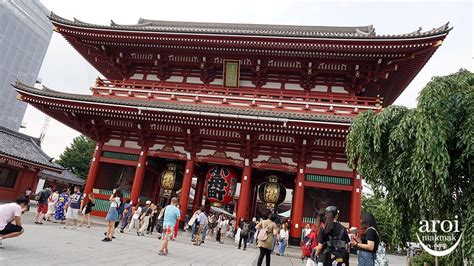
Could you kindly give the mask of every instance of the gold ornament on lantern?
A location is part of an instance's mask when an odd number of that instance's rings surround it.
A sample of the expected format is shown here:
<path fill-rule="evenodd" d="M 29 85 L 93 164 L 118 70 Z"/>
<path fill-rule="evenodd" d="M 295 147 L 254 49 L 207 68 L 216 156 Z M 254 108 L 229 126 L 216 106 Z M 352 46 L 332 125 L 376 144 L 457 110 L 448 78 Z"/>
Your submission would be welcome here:
<path fill-rule="evenodd" d="M 268 182 L 263 183 L 259 188 L 259 198 L 266 204 L 267 208 L 271 209 L 272 210 L 284 200 L 286 195 L 286 189 L 282 184 L 278 183 L 278 177 L 274 175 L 272 175 L 267 178 Z"/>
<path fill-rule="evenodd" d="M 174 164 L 167 164 L 167 169 L 166 169 L 162 172 L 161 179 L 161 188 L 164 189 L 164 196 L 170 196 L 173 190 L 176 180 L 176 165 Z"/>

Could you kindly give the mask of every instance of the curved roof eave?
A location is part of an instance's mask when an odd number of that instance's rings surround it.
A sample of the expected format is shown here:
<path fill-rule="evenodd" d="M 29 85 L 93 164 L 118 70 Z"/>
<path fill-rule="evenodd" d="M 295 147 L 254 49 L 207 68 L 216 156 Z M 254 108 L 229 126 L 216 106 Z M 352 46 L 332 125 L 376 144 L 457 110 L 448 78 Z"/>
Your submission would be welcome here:
<path fill-rule="evenodd" d="M 76 19 L 73 21 L 63 18 L 51 12 L 49 16 L 50 20 L 55 24 L 78 28 L 109 31 L 132 32 L 170 34 L 203 35 L 214 36 L 233 36 L 263 38 L 280 38 L 303 39 L 345 40 L 362 41 L 374 40 L 373 41 L 416 40 L 441 36 L 448 34 L 452 27 L 449 27 L 449 22 L 437 28 L 422 32 L 420 28 L 412 32 L 404 34 L 384 35 L 376 35 L 372 25 L 366 26 L 343 27 L 337 26 L 307 26 L 285 25 L 247 24 L 217 23 L 189 22 L 165 21 L 139 19 L 139 24 L 131 25 L 120 25 L 111 20 L 111 25 L 101 25 L 83 22 Z M 250 29 L 253 25 L 256 29 Z"/>

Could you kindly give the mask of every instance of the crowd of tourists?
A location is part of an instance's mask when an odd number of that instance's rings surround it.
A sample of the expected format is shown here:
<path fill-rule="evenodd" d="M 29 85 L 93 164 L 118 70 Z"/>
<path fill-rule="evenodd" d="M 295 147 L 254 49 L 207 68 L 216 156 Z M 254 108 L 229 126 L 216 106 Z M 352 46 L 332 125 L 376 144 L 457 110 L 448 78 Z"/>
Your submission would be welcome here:
<path fill-rule="evenodd" d="M 303 231 L 302 259 L 307 259 L 306 266 L 349 265 L 349 255 L 352 251 L 357 254 L 358 264 L 363 266 L 388 265 L 388 260 L 386 256 L 385 249 L 381 242 L 378 226 L 373 215 L 369 213 L 365 212 L 361 214 L 361 226 L 360 231 L 354 227 L 348 230 L 338 222 L 339 216 L 339 210 L 334 206 L 330 206 L 320 211 L 316 218 L 316 222 L 312 225 L 308 225 Z"/>
<path fill-rule="evenodd" d="M 39 225 L 43 225 L 44 221 L 49 221 L 63 224 L 62 228 L 68 228 L 73 223 L 75 230 L 77 226 L 81 227 L 86 222 L 89 229 L 91 225 L 90 214 L 95 204 L 93 193 L 88 194 L 88 203 L 83 206 L 84 196 L 81 192 L 79 187 L 75 186 L 72 192 L 70 188 L 65 188 L 60 192 L 51 188 L 51 186 L 47 186 L 37 194 L 35 198 L 37 202 L 37 213 L 34 222 Z M 29 201 L 29 195 L 27 192 L 25 198 L 28 197 L 28 203 Z M 83 215 L 80 220 L 80 211 Z"/>
<path fill-rule="evenodd" d="M 347 229 L 338 222 L 339 216 L 339 210 L 334 206 L 329 206 L 318 213 L 315 224 L 307 224 L 302 231 L 302 239 L 301 243 L 302 259 L 306 259 L 306 266 L 349 265 L 349 254 L 351 250 L 357 253 L 359 266 L 388 265 L 384 247 L 381 242 L 378 226 L 372 214 L 368 213 L 362 213 L 360 231 L 356 228 Z M 250 220 L 242 219 L 237 221 L 230 215 L 209 212 L 203 207 L 192 214 L 185 224 L 185 230 L 191 230 L 191 242 L 198 247 L 206 241 L 215 241 L 219 243 L 234 241 L 238 249 L 246 250 L 248 245 L 256 244 L 260 252 L 256 265 L 262 265 L 264 258 L 268 266 L 271 261 L 271 254 L 284 256 L 289 238 L 289 227 L 288 222 L 282 222 L 275 213 L 270 213 L 268 217 L 262 217 L 258 222 L 255 217 Z M 129 200 L 123 201 L 122 191 L 114 189 L 109 199 L 109 209 L 106 216 L 107 226 L 103 242 L 110 242 L 115 238 L 114 234 L 117 229 L 122 233 L 133 231 L 137 236 L 152 235 L 156 230 L 158 238 L 162 239 L 162 245 L 157 255 L 168 256 L 169 241 L 177 239 L 179 222 L 181 215 L 177 198 L 172 198 L 169 205 L 162 208 L 148 200 L 143 204 L 134 204 Z M 81 226 L 85 224 L 90 227 L 90 214 L 96 202 L 92 193 L 88 194 L 86 200 L 78 187 L 74 187 L 73 191 L 65 189 L 60 193 L 47 187 L 37 194 L 35 198 L 38 202 L 37 213 L 34 220 L 35 224 L 42 225 L 45 221 L 62 222 L 64 228 Z M 27 196 L 19 198 L 16 202 L 0 205 L 0 248 L 4 239 L 16 237 L 23 233 L 21 214 L 28 210 L 29 196 L 26 192 Z M 84 214 L 79 224 L 79 213 Z"/>

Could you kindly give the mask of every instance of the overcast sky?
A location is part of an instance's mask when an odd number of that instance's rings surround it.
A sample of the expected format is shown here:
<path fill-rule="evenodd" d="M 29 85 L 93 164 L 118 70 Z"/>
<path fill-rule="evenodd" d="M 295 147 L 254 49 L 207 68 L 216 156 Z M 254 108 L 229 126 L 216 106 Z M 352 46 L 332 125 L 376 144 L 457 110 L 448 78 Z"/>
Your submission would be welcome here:
<path fill-rule="evenodd" d="M 432 76 L 449 74 L 463 67 L 472 70 L 473 38 L 473 6 L 471 1 L 398 1 L 394 2 L 384 1 L 275 1 L 246 0 L 232 1 L 211 1 L 201 0 L 184 1 L 94 0 L 67 1 L 61 0 L 42 0 L 41 2 L 50 10 L 63 17 L 70 19 L 75 18 L 87 22 L 108 25 L 112 19 L 119 24 L 135 24 L 140 17 L 161 20 L 217 22 L 280 24 L 346 26 L 374 25 L 377 34 L 397 34 L 411 32 L 421 27 L 425 30 L 441 26 L 449 21 L 454 28 L 448 36 L 443 44 L 415 79 L 400 96 L 395 104 L 415 107 L 418 94 Z M 87 62 L 58 34 L 54 33 L 39 75 L 46 86 L 64 92 L 90 94 L 89 88 L 94 82 L 99 73 Z M 79 133 L 52 119 L 42 146 L 45 152 L 56 159 Z M 45 117 L 43 113 L 29 106 L 25 115 L 26 128 L 21 132 L 37 137 L 39 136 Z"/>

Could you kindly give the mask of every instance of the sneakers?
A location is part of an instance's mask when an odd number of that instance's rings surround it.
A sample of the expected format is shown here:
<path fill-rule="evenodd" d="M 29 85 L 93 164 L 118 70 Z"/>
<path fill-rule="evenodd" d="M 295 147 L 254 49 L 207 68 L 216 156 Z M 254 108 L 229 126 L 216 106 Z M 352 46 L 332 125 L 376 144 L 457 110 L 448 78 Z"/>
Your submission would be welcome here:
<path fill-rule="evenodd" d="M 105 242 L 109 242 L 112 241 L 110 238 L 106 237 L 101 241 Z"/>
<path fill-rule="evenodd" d="M 158 255 L 163 256 L 167 255 L 166 254 L 163 250 L 159 250 Z"/>

